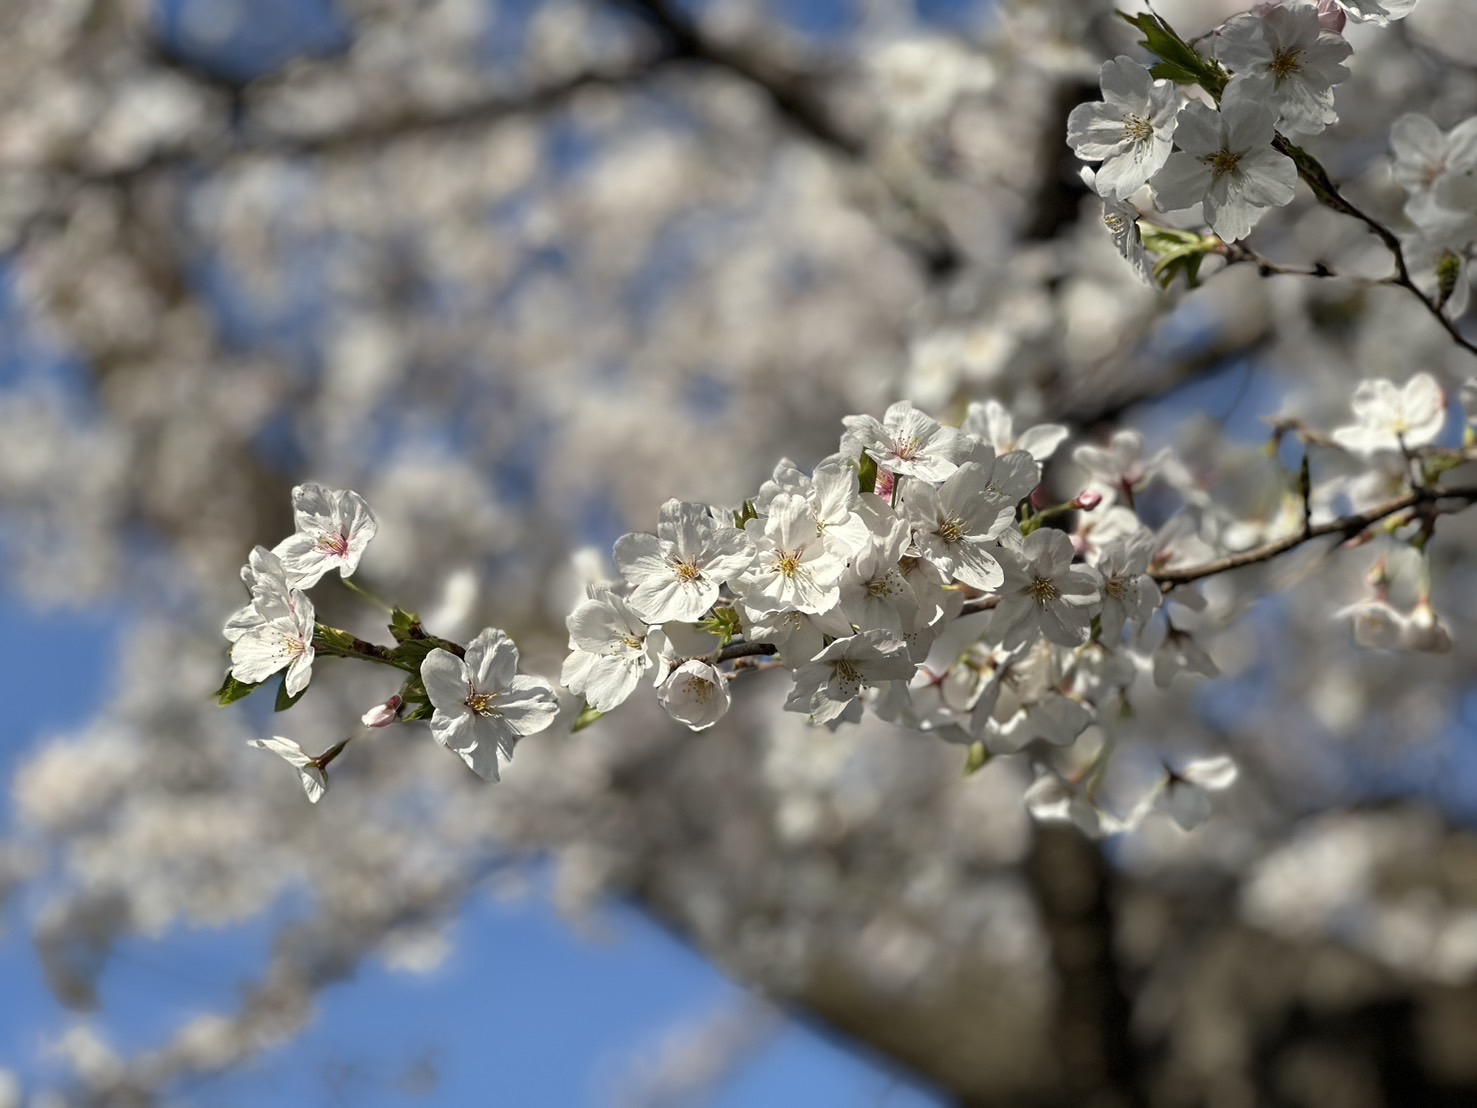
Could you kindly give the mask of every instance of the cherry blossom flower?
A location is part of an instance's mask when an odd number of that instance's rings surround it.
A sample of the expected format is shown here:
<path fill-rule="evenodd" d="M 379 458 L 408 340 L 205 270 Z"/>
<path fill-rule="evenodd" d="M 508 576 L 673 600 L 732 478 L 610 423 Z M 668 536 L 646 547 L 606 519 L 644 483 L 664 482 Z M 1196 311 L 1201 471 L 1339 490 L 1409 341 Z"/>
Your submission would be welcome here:
<path fill-rule="evenodd" d="M 906 485 L 902 495 L 902 515 L 912 525 L 916 552 L 936 566 L 943 574 L 985 591 L 996 588 L 1003 579 L 1000 564 L 991 552 L 995 541 L 1014 522 L 1016 500 L 990 490 L 988 471 L 976 462 L 962 464 L 938 489 L 917 480 Z"/>
<path fill-rule="evenodd" d="M 311 588 L 331 569 L 338 568 L 341 577 L 346 578 L 353 574 L 368 543 L 377 532 L 377 520 L 362 497 L 352 490 L 329 490 L 317 484 L 309 483 L 294 487 L 292 495 L 296 532 L 277 545 L 272 552 L 281 559 L 291 586 L 303 589 Z"/>
<path fill-rule="evenodd" d="M 1101 196 L 1127 199 L 1165 164 L 1170 155 L 1178 96 L 1177 88 L 1168 81 L 1155 81 L 1148 70 L 1124 55 L 1104 64 L 1099 73 L 1104 100 L 1076 105 L 1068 117 L 1067 141 L 1081 160 L 1103 162 L 1095 176 L 1095 186 Z"/>
<path fill-rule="evenodd" d="M 729 709 L 731 698 L 727 685 L 727 678 L 712 665 L 699 659 L 690 659 L 677 666 L 661 686 L 657 696 L 662 707 L 670 716 L 695 731 L 704 730 L 714 725 Z"/>
<path fill-rule="evenodd" d="M 284 737 L 276 736 L 269 738 L 248 740 L 247 745 L 276 753 L 297 770 L 301 784 L 310 802 L 316 804 L 326 793 L 329 784 L 326 765 L 346 744 L 340 743 L 316 758 L 307 755 L 297 743 Z"/>
<path fill-rule="evenodd" d="M 1136 493 L 1142 489 L 1165 457 L 1164 450 L 1147 460 L 1143 459 L 1144 438 L 1137 430 L 1125 429 L 1114 433 L 1106 449 L 1087 444 L 1080 445 L 1073 451 L 1073 461 L 1088 473 L 1088 482 L 1085 491 L 1101 494 L 1103 503 L 1111 505 L 1121 498 L 1131 507 Z"/>
<path fill-rule="evenodd" d="M 1146 574 L 1156 546 L 1154 533 L 1142 528 L 1131 536 L 1115 539 L 1104 547 L 1095 565 L 1103 580 L 1099 638 L 1102 642 L 1111 646 L 1119 642 L 1126 623 L 1142 624 L 1159 607 L 1162 595 L 1158 584 Z"/>
<path fill-rule="evenodd" d="M 256 685 L 280 670 L 286 669 L 284 684 L 288 696 L 297 696 L 308 685 L 315 653 L 313 642 L 315 613 L 312 603 L 301 590 L 291 589 L 283 597 L 270 589 L 254 600 L 252 605 L 235 614 L 226 628 L 226 637 L 233 640 L 230 656 L 232 664 L 231 674 L 237 681 Z"/>
<path fill-rule="evenodd" d="M 1364 380 L 1357 386 L 1351 404 L 1357 423 L 1333 430 L 1332 437 L 1335 442 L 1354 453 L 1368 455 L 1383 451 L 1394 451 L 1427 445 L 1439 435 L 1446 422 L 1446 400 L 1444 392 L 1431 374 L 1422 372 L 1412 377 L 1402 387 L 1383 379 Z"/>
<path fill-rule="evenodd" d="M 1195 672 L 1207 677 L 1219 676 L 1220 670 L 1207 652 L 1196 643 L 1190 632 L 1167 625 L 1164 637 L 1153 651 L 1152 658 L 1153 679 L 1156 687 L 1167 688 L 1180 672 Z"/>
<path fill-rule="evenodd" d="M 771 501 L 767 517 L 749 520 L 745 529 L 757 553 L 748 569 L 733 581 L 733 589 L 751 612 L 763 613 L 792 609 L 814 615 L 832 609 L 839 601 L 841 577 L 847 566 L 846 556 L 830 549 L 824 541 L 808 499 L 794 493 L 779 493 Z M 859 517 L 855 516 L 864 536 L 868 534 Z"/>
<path fill-rule="evenodd" d="M 1397 650 L 1401 648 L 1405 632 L 1406 618 L 1381 598 L 1375 597 L 1358 602 L 1334 613 L 1334 618 L 1348 618 L 1352 620 L 1353 635 L 1356 643 L 1369 649 Z"/>
<path fill-rule="evenodd" d="M 596 586 L 566 619 L 570 653 L 564 663 L 559 681 L 571 691 L 584 696 L 590 706 L 601 712 L 611 711 L 625 701 L 659 656 L 664 637 L 660 629 L 651 629 L 622 598 L 607 588 Z"/>
<path fill-rule="evenodd" d="M 1057 529 L 1043 528 L 1022 539 L 1015 548 L 1006 547 L 999 551 L 1004 580 L 999 589 L 1001 598 L 990 629 L 1008 649 L 1027 644 L 1044 635 L 1050 642 L 1065 646 L 1078 646 L 1089 638 L 1092 614 L 1101 597 L 1101 577 L 1092 567 L 1072 565 L 1073 546 L 1067 535 Z"/>
<path fill-rule="evenodd" d="M 1024 804 L 1031 817 L 1039 822 L 1070 822 L 1090 838 L 1101 838 L 1122 829 L 1115 819 L 1102 811 L 1087 798 L 1080 782 L 1074 784 L 1052 770 L 1043 768 L 1036 779 L 1023 796 Z"/>
<path fill-rule="evenodd" d="M 844 418 L 843 423 L 864 451 L 881 467 L 898 476 L 908 476 L 931 482 L 945 480 L 968 454 L 971 444 L 959 429 L 943 426 L 908 402 L 901 401 L 889 406 L 881 423 L 869 415 L 852 415 Z"/>
<path fill-rule="evenodd" d="M 1430 118 L 1412 113 L 1400 117 L 1391 128 L 1391 144 L 1394 155 L 1391 175 L 1408 193 L 1405 212 L 1423 233 L 1442 246 L 1457 246 L 1477 231 L 1477 205 L 1474 201 L 1474 175 L 1477 171 L 1477 117 L 1471 118 L 1444 132 Z"/>
<path fill-rule="evenodd" d="M 1182 770 L 1167 770 L 1164 780 L 1148 799 L 1148 811 L 1167 813 L 1182 830 L 1191 831 L 1209 820 L 1212 813 L 1211 793 L 1229 788 L 1238 776 L 1237 765 L 1228 755 L 1190 761 Z"/>
<path fill-rule="evenodd" d="M 1341 5 L 1356 21 L 1372 23 L 1379 26 L 1384 26 L 1390 22 L 1404 18 L 1412 12 L 1419 0 L 1337 0 Z"/>
<path fill-rule="evenodd" d="M 1206 221 L 1224 241 L 1245 239 L 1266 209 L 1291 203 L 1298 174 L 1292 159 L 1272 148 L 1276 121 L 1271 109 L 1256 99 L 1259 87 L 1240 78 L 1231 82 L 1222 98 L 1220 112 L 1194 101 L 1180 111 L 1175 136 L 1176 150 L 1150 181 L 1159 207 L 1168 212 L 1203 204 Z"/>
<path fill-rule="evenodd" d="M 904 550 L 911 540 L 911 529 L 905 521 L 897 520 L 886 535 L 874 536 L 867 546 L 853 558 L 841 582 L 840 607 L 845 622 L 867 629 L 880 628 L 900 635 L 916 622 L 919 606 L 911 584 L 902 573 L 899 564 Z"/>
<path fill-rule="evenodd" d="M 895 680 L 907 680 L 914 674 L 915 666 L 909 657 L 906 642 L 884 630 L 872 629 L 847 637 L 837 639 L 796 671 L 794 688 L 785 704 L 786 710 L 805 712 L 813 723 L 823 723 L 838 717 L 864 688 Z"/>
<path fill-rule="evenodd" d="M 1014 417 L 1004 406 L 994 399 L 969 403 L 961 428 L 964 432 L 992 448 L 997 456 L 1007 455 L 1013 452 L 1024 451 L 1039 463 L 1047 461 L 1069 434 L 1067 427 L 1057 424 L 1044 424 L 1033 426 L 1017 435 L 1014 430 Z"/>
<path fill-rule="evenodd" d="M 617 568 L 633 589 L 626 603 L 648 623 L 664 623 L 671 620 L 694 622 L 702 618 L 718 597 L 720 586 L 742 574 L 754 560 L 755 550 L 747 535 L 731 526 L 715 521 L 706 505 L 667 500 L 659 512 L 657 533 L 629 533 L 615 543 L 614 557 Z"/>
<path fill-rule="evenodd" d="M 1333 107 L 1333 86 L 1347 78 L 1350 72 L 1342 63 L 1353 51 L 1341 36 L 1321 29 L 1318 10 L 1309 5 L 1271 7 L 1263 12 L 1244 13 L 1229 20 L 1216 35 L 1214 51 L 1217 59 L 1240 78 L 1262 81 L 1256 95 L 1279 113 L 1278 125 L 1286 129 L 1313 135 L 1338 119 Z"/>
<path fill-rule="evenodd" d="M 1016 754 L 1032 741 L 1039 740 L 1054 746 L 1064 747 L 1072 744 L 1097 717 L 1094 709 L 1080 699 L 1053 691 L 1048 691 L 1003 720 L 991 720 L 987 728 L 985 742 L 989 749 L 996 754 Z"/>
<path fill-rule="evenodd" d="M 436 740 L 459 755 L 473 771 L 486 780 L 499 781 L 498 755 L 510 760 L 517 740 L 548 728 L 559 712 L 552 685 L 542 678 L 518 674 L 518 648 L 502 630 L 488 628 L 477 635 L 468 645 L 463 659 L 439 647 L 428 652 L 420 667 L 421 677 L 434 710 L 430 726 Z"/>

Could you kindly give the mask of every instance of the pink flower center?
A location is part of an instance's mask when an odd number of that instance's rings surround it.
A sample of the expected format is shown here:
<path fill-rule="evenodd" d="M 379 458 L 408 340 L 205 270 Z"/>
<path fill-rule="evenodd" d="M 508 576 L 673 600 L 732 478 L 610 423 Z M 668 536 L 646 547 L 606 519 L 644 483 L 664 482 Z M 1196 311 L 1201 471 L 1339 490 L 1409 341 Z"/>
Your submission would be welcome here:
<path fill-rule="evenodd" d="M 337 533 L 326 533 L 319 536 L 316 544 L 319 549 L 340 558 L 346 557 L 349 550 L 349 542 L 347 536 Z"/>

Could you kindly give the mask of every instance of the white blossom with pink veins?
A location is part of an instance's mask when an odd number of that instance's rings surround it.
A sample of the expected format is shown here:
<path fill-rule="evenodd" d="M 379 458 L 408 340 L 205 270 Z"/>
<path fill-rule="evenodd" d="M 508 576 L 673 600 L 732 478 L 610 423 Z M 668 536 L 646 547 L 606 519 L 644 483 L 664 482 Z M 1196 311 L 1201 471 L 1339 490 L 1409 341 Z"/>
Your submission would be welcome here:
<path fill-rule="evenodd" d="M 325 795 L 328 788 L 327 772 L 318 766 L 315 759 L 306 754 L 296 742 L 279 736 L 269 738 L 248 740 L 248 745 L 256 748 L 270 750 L 284 759 L 297 771 L 303 788 L 310 802 L 315 804 Z"/>
<path fill-rule="evenodd" d="M 750 539 L 732 526 L 715 520 L 707 506 L 669 499 L 661 506 L 656 533 L 628 533 L 617 540 L 613 553 L 616 566 L 632 590 L 627 602 L 637 614 L 653 625 L 670 621 L 697 622 L 718 598 L 720 586 L 740 576 L 754 560 L 756 552 Z"/>
<path fill-rule="evenodd" d="M 559 712 L 552 685 L 542 678 L 517 673 L 518 648 L 504 631 L 488 628 L 477 635 L 467 647 L 463 659 L 440 647 L 429 651 L 419 670 L 434 712 L 429 725 L 436 740 L 459 755 L 471 769 L 486 780 L 499 781 L 498 755 L 510 760 L 517 740 L 548 728 Z"/>
<path fill-rule="evenodd" d="M 850 415 L 843 418 L 843 423 L 865 452 L 883 469 L 900 476 L 909 476 L 932 482 L 946 479 L 968 455 L 972 445 L 969 439 L 957 428 L 943 426 L 907 401 L 900 401 L 888 407 L 881 422 L 871 415 Z"/>
<path fill-rule="evenodd" d="M 255 599 L 250 607 L 237 612 L 226 626 L 226 636 L 234 641 L 230 652 L 232 678 L 247 684 L 258 684 L 280 670 L 286 669 L 284 684 L 288 696 L 296 696 L 304 690 L 309 682 L 315 653 L 313 643 L 315 611 L 311 601 L 299 590 L 291 589 L 284 598 L 271 593 Z"/>
<path fill-rule="evenodd" d="M 272 551 L 281 559 L 292 587 L 304 589 L 311 588 L 330 570 L 337 568 L 341 577 L 347 578 L 355 571 L 366 546 L 377 532 L 377 520 L 362 497 L 351 490 L 329 490 L 317 484 L 309 483 L 294 487 L 292 494 L 296 532 L 278 544 Z"/>
<path fill-rule="evenodd" d="M 1432 374 L 1420 373 L 1411 378 L 1401 387 L 1386 379 L 1363 380 L 1356 389 L 1351 404 L 1356 420 L 1353 424 L 1334 430 L 1332 437 L 1337 444 L 1354 453 L 1366 455 L 1427 445 L 1436 439 L 1446 423 L 1446 396 Z"/>

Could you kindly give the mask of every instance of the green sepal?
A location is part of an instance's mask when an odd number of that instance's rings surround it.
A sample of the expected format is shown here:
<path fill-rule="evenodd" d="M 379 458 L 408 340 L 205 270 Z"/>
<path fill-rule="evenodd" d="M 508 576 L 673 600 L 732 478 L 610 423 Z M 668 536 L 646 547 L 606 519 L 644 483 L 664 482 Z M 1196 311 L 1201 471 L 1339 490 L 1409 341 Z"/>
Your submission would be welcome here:
<path fill-rule="evenodd" d="M 734 513 L 734 525 L 736 529 L 743 530 L 747 521 L 759 518 L 752 500 L 746 499 L 740 511 Z"/>
<path fill-rule="evenodd" d="M 392 620 L 388 627 L 397 643 L 403 643 L 408 640 L 420 638 L 424 635 L 419 618 L 416 614 L 397 608 L 392 609 Z"/>
<path fill-rule="evenodd" d="M 228 673 L 219 689 L 213 694 L 220 705 L 227 706 L 246 697 L 261 687 L 263 683 L 247 683 L 239 681 Z"/>
<path fill-rule="evenodd" d="M 582 707 L 577 718 L 571 728 L 572 733 L 580 731 L 596 722 L 606 714 L 585 703 Z"/>
<path fill-rule="evenodd" d="M 399 694 L 408 708 L 400 717 L 403 722 L 412 722 L 430 719 L 434 712 L 434 707 L 430 702 L 422 680 L 418 674 L 409 679 L 402 687 Z"/>
<path fill-rule="evenodd" d="M 289 696 L 286 689 L 286 676 L 284 672 L 278 691 L 273 711 L 279 712 L 286 711 L 295 705 L 306 692 L 306 686 L 294 696 Z"/>
<path fill-rule="evenodd" d="M 1220 238 L 1195 232 L 1163 227 L 1144 221 L 1140 223 L 1145 250 L 1157 256 L 1152 272 L 1161 288 L 1168 288 L 1175 278 L 1183 274 L 1190 288 L 1198 287 L 1198 270 L 1204 256 L 1220 248 L 1222 244 Z"/>
<path fill-rule="evenodd" d="M 356 639 L 352 634 L 322 623 L 316 623 L 314 631 L 314 648 L 337 653 L 352 653 Z"/>
<path fill-rule="evenodd" d="M 698 623 L 698 627 L 707 633 L 720 639 L 719 649 L 728 646 L 734 637 L 742 632 L 743 628 L 737 611 L 733 607 L 719 606 L 713 609 L 708 617 Z"/>
<path fill-rule="evenodd" d="M 431 719 L 435 710 L 433 706 L 429 703 L 424 703 L 416 706 L 401 717 L 402 721 L 408 722 L 425 721 Z"/>
<path fill-rule="evenodd" d="M 985 766 L 992 757 L 983 742 L 975 742 L 969 746 L 964 771 L 964 776 L 971 776 Z"/>
<path fill-rule="evenodd" d="M 878 469 L 876 461 L 869 455 L 863 452 L 858 460 L 858 467 L 859 489 L 861 493 L 871 493 L 875 491 Z"/>

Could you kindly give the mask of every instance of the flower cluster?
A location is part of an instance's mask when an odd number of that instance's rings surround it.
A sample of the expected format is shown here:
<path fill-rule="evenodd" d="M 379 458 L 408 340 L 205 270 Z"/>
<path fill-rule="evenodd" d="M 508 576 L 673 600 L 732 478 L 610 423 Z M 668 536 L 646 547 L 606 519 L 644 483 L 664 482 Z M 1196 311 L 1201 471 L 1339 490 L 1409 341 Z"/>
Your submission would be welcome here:
<path fill-rule="evenodd" d="M 1469 118 L 1445 132 L 1426 116 L 1407 114 L 1395 122 L 1390 139 L 1394 155 L 1392 175 L 1406 191 L 1405 213 L 1415 228 L 1407 243 L 1413 269 L 1432 275 L 1434 298 L 1455 318 L 1465 312 L 1470 300 L 1470 261 L 1477 244 L 1477 117 Z"/>
<path fill-rule="evenodd" d="M 1286 136 L 1314 135 L 1337 121 L 1333 89 L 1350 75 L 1345 63 L 1353 49 L 1341 35 L 1347 16 L 1382 24 L 1409 14 L 1416 0 L 1290 0 L 1285 4 L 1263 3 L 1230 19 L 1208 37 L 1210 51 L 1204 55 L 1154 14 L 1128 19 L 1146 35 L 1143 44 L 1161 59 L 1152 71 L 1124 55 L 1106 63 L 1100 73 L 1103 100 L 1079 105 L 1069 115 L 1067 141 L 1082 160 L 1102 163 L 1087 179 L 1104 200 L 1104 218 L 1121 253 L 1142 270 L 1148 267 L 1139 211 L 1129 201 L 1147 184 L 1159 211 L 1172 212 L 1199 207 L 1219 243 L 1159 228 L 1144 227 L 1160 236 L 1150 247 L 1161 258 L 1153 273 L 1166 281 L 1179 257 L 1193 279 L 1200 255 L 1248 236 L 1266 210 L 1291 203 L 1301 170 Z M 1442 187 L 1447 207 L 1470 192 L 1455 178 Z M 1423 132 L 1420 139 L 1429 149 L 1432 136 Z"/>
<path fill-rule="evenodd" d="M 518 649 L 503 631 L 487 628 L 464 649 L 428 637 L 413 618 L 396 611 L 392 631 L 404 630 L 405 638 L 394 651 L 359 643 L 346 633 L 315 623 L 315 609 L 305 593 L 335 567 L 343 580 L 353 574 L 378 524 L 364 499 L 355 492 L 305 484 L 292 489 L 295 531 L 271 550 L 257 546 L 241 573 L 252 600 L 228 619 L 223 632 L 231 644 L 231 671 L 219 695 L 224 704 L 240 698 L 280 671 L 284 671 L 278 709 L 289 707 L 307 688 L 316 652 L 323 650 L 353 656 L 357 647 L 366 647 L 362 655 L 413 673 L 404 690 L 363 714 L 363 727 L 374 730 L 395 722 L 411 699 L 420 704 L 407 718 L 428 718 L 433 736 L 487 780 L 499 779 L 499 758 L 510 759 L 517 739 L 548 727 L 559 712 L 552 685 L 540 678 L 517 674 Z M 349 743 L 344 739 L 316 757 L 308 755 L 290 738 L 252 740 L 250 745 L 275 752 L 297 770 L 309 800 L 316 803 L 328 789 L 328 766 Z"/>
<path fill-rule="evenodd" d="M 785 459 L 739 512 L 672 500 L 661 507 L 655 532 L 626 534 L 614 546 L 620 581 L 598 582 L 568 619 L 570 651 L 561 679 L 597 713 L 613 710 L 650 674 L 664 710 L 696 731 L 712 725 L 730 707 L 729 683 L 758 666 L 786 673 L 791 683 L 784 707 L 830 728 L 864 713 L 971 748 L 973 760 L 1025 752 L 1035 760 L 1076 742 L 1147 668 L 1164 685 L 1179 671 L 1217 672 L 1189 631 L 1167 620 L 1150 627 L 1164 594 L 1149 572 L 1164 552 L 1159 538 L 1140 523 L 1131 506 L 1164 458 L 1142 459 L 1143 439 L 1123 432 L 1106 449 L 1084 444 L 1073 455 L 1090 485 L 1067 505 L 1039 507 L 1032 502 L 1047 461 L 1067 434 L 1050 424 L 1016 433 L 1009 413 L 995 401 L 971 404 L 961 427 L 944 425 L 905 401 L 892 405 L 882 417 L 847 416 L 837 451 L 808 471 Z M 1100 828 L 1124 829 L 1127 823 L 1104 818 Z"/>

